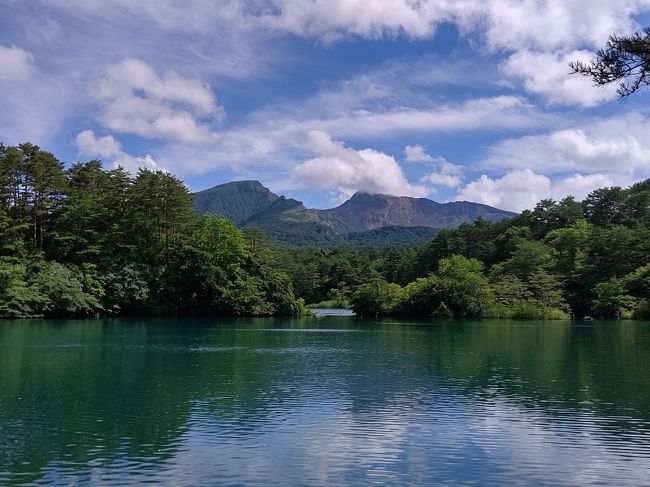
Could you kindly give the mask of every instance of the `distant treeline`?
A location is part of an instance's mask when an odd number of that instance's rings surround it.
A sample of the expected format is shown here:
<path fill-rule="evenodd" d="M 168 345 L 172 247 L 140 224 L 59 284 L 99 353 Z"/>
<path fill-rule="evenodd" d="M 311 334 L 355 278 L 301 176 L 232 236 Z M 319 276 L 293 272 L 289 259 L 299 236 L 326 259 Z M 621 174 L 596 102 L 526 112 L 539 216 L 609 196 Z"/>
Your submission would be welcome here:
<path fill-rule="evenodd" d="M 195 216 L 191 195 L 181 181 L 166 172 L 141 170 L 133 177 L 122 169 L 104 170 L 97 160 L 66 167 L 51 154 L 28 143 L 13 147 L 0 146 L 0 317 L 131 315 L 295 315 L 304 311 L 304 302 L 332 306 L 351 306 L 361 315 L 410 314 L 445 317 L 566 318 L 570 316 L 650 319 L 650 179 L 626 189 L 617 187 L 598 189 L 581 202 L 569 197 L 561 201 L 543 200 L 532 210 L 496 224 L 483 220 L 438 232 L 425 246 L 379 248 L 361 247 L 284 249 L 270 247 L 265 233 L 252 227 L 244 234 L 229 221 L 213 215 Z"/>
<path fill-rule="evenodd" d="M 295 298 L 289 278 L 278 266 L 272 250 L 261 247 L 260 241 L 250 242 L 230 221 L 214 216 L 197 217 L 192 209 L 193 201 L 188 189 L 176 178 L 166 172 L 143 170 L 133 177 L 121 169 L 103 170 L 99 161 L 75 164 L 67 169 L 53 155 L 29 143 L 13 147 L 0 146 L 0 317 L 89 316 L 119 314 L 213 314 L 238 315 L 292 315 L 302 312 L 303 304 Z"/>
<path fill-rule="evenodd" d="M 577 317 L 629 318 L 650 319 L 650 179 L 626 189 L 615 187 L 594 190 L 582 203 L 569 196 L 558 202 L 549 199 L 539 202 L 534 209 L 513 218 L 496 223 L 481 220 L 452 229 L 441 230 L 427 245 L 411 248 L 361 249 L 306 249 L 284 253 L 285 265 L 297 294 L 310 303 L 337 306 L 351 306 L 360 314 L 416 314 L 454 317 L 552 318 Z"/>

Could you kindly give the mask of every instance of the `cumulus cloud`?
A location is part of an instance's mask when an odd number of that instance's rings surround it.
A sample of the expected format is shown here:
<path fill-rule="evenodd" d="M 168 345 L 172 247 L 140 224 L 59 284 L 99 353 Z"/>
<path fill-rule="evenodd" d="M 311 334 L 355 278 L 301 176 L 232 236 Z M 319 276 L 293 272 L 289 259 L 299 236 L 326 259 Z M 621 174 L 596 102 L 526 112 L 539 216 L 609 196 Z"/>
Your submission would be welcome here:
<path fill-rule="evenodd" d="M 144 168 L 152 170 L 160 170 L 162 169 L 150 155 L 146 155 L 142 157 L 135 157 L 130 155 L 123 151 L 120 143 L 110 135 L 99 137 L 91 130 L 86 130 L 79 133 L 75 139 L 75 144 L 79 150 L 79 154 L 94 157 L 99 157 L 108 159 L 112 161 L 114 167 L 122 167 L 126 170 L 132 173 L 136 173 L 140 168 Z"/>
<path fill-rule="evenodd" d="M 503 65 L 505 74 L 523 80 L 525 89 L 546 98 L 550 103 L 592 106 L 616 96 L 610 90 L 599 90 L 577 76 L 570 76 L 567 67 L 568 60 L 583 60 L 589 55 L 583 48 L 600 48 L 612 33 L 625 34 L 638 28 L 633 15 L 650 9 L 649 0 L 600 0 L 596 9 L 590 0 L 546 0 L 534 1 L 488 0 L 481 2 L 449 0 L 426 0 L 415 2 L 408 0 L 383 0 L 365 1 L 333 0 L 326 2 L 304 2 L 300 0 L 270 0 L 275 8 L 259 14 L 255 17 L 276 28 L 300 35 L 320 38 L 328 42 L 351 34 L 368 38 L 402 35 L 412 38 L 430 37 L 442 22 L 454 22 L 466 35 L 475 34 L 482 38 L 487 50 L 512 54 Z"/>
<path fill-rule="evenodd" d="M 433 172 L 423 177 L 420 181 L 425 183 L 429 183 L 434 185 L 450 187 L 451 188 L 459 186 L 462 184 L 462 180 L 459 176 L 442 172 Z"/>
<path fill-rule="evenodd" d="M 456 187 L 462 184 L 462 178 L 463 168 L 448 162 L 444 157 L 440 156 L 434 157 L 427 153 L 425 147 L 418 145 L 408 145 L 405 147 L 406 161 L 423 163 L 433 166 L 436 170 L 420 178 L 421 183 L 437 186 Z"/>
<path fill-rule="evenodd" d="M 579 42 L 588 43 L 602 42 L 613 32 L 625 32 L 633 28 L 635 24 L 631 16 L 649 6 L 647 0 L 600 0 L 596 9 L 589 0 L 541 0 L 537 1 L 487 0 L 481 2 L 452 0 L 368 0 L 364 1 L 332 0 L 325 2 L 305 2 L 301 0 L 269 0 L 266 4 L 273 7 L 262 10 L 249 11 L 259 21 L 275 28 L 305 36 L 319 37 L 327 40 L 336 39 L 348 34 L 372 38 L 377 37 L 403 35 L 413 38 L 430 37 L 441 22 L 454 22 L 465 31 L 477 31 L 482 34 L 487 45 L 493 50 L 534 47 L 540 49 L 554 48 L 560 45 L 572 45 Z"/>
<path fill-rule="evenodd" d="M 183 169 L 198 173 L 205 172 L 220 166 L 230 166 L 239 169 L 243 166 L 291 165 L 298 157 L 304 160 L 304 148 L 295 142 L 304 140 L 310 132 L 324 132 L 339 140 L 364 139 L 366 143 L 404 133 L 441 133 L 507 129 L 518 130 L 533 128 L 543 128 L 557 123 L 557 117 L 540 113 L 531 105 L 518 97 L 499 96 L 471 99 L 458 103 L 433 104 L 417 108 L 397 107 L 390 112 L 379 108 L 375 111 L 350 110 L 342 115 L 327 117 L 328 113 L 318 112 L 318 104 L 311 100 L 289 107 L 285 105 L 271 107 L 255 112 L 243 126 L 222 130 L 214 142 L 197 147 L 189 147 L 185 144 L 177 145 L 174 151 L 174 157 L 182 159 L 184 164 Z M 172 163 L 165 160 L 167 166 L 172 167 Z"/>
<path fill-rule="evenodd" d="M 505 171 L 501 177 L 491 177 L 484 175 L 468 184 L 458 192 L 458 197 L 518 211 L 533 206 L 539 199 L 547 197 L 558 199 L 568 195 L 584 198 L 590 191 L 599 187 L 614 185 L 628 185 L 636 180 L 650 177 L 650 143 L 646 135 L 650 129 L 650 120 L 638 113 L 598 120 L 573 128 L 553 131 L 545 134 L 533 135 L 498 142 L 489 149 L 486 157 L 479 163 L 479 167 L 493 171 Z"/>
<path fill-rule="evenodd" d="M 0 45 L 0 82 L 13 81 L 23 81 L 32 77 L 34 72 L 33 55 L 29 52 L 19 47 L 13 46 L 8 47 Z"/>
<path fill-rule="evenodd" d="M 395 158 L 384 153 L 371 149 L 356 150 L 345 146 L 342 142 L 333 140 L 329 134 L 319 131 L 314 131 L 309 134 L 306 147 L 317 156 L 307 160 L 295 167 L 295 174 L 296 178 L 311 188 L 334 191 L 340 197 L 348 197 L 358 191 L 381 194 L 422 197 L 427 195 L 429 191 L 426 187 L 409 183 Z"/>
<path fill-rule="evenodd" d="M 210 129 L 209 122 L 220 119 L 223 110 L 216 103 L 214 95 L 209 87 L 196 79 L 184 78 L 172 70 L 160 76 L 145 62 L 135 59 L 126 59 L 109 67 L 97 88 L 96 94 L 102 105 L 99 121 L 106 127 L 116 132 L 133 134 L 148 138 L 155 138 L 188 142 L 208 142 L 215 137 Z"/>
<path fill-rule="evenodd" d="M 577 174 L 553 181 L 549 177 L 536 173 L 529 169 L 511 171 L 499 178 L 492 178 L 484 174 L 478 179 L 469 183 L 457 193 L 457 199 L 477 202 L 486 204 L 507 210 L 520 211 L 533 208 L 538 201 L 544 198 L 553 198 L 557 200 L 570 195 L 582 200 L 588 193 L 597 188 L 614 184 L 608 175 L 598 173 L 586 175 Z"/>
<path fill-rule="evenodd" d="M 207 42 L 192 42 L 187 44 L 193 51 L 202 43 L 200 55 L 208 59 L 230 59 L 234 51 L 244 62 L 233 59 L 209 64 L 215 66 L 231 65 L 231 70 L 249 74 L 246 68 L 267 56 L 270 38 L 290 34 L 317 39 L 325 43 L 338 41 L 353 36 L 371 39 L 402 36 L 412 39 L 431 38 L 442 23 L 454 23 L 466 37 L 478 40 L 481 46 L 491 52 L 513 56 L 504 66 L 507 75 L 524 80 L 525 88 L 544 97 L 551 95 L 550 103 L 586 104 L 590 106 L 609 97 L 593 87 L 585 85 L 585 90 L 592 93 L 573 99 L 568 93 L 576 93 L 572 77 L 560 70 L 561 63 L 573 54 L 583 55 L 583 51 L 602 47 L 611 33 L 626 34 L 638 28 L 634 16 L 650 10 L 650 0 L 599 0 L 595 7 L 592 0 L 419 0 L 339 0 L 317 1 L 291 0 L 191 0 L 181 4 L 174 0 L 115 0 L 111 2 L 62 0 L 42 1 L 43 8 L 56 9 L 84 18 L 94 16 L 124 35 L 123 23 L 135 31 L 144 22 L 155 27 L 156 34 L 169 32 L 199 35 Z M 207 46 L 227 45 L 215 58 Z M 560 95 L 551 91 L 550 74 L 559 84 Z M 256 39 L 265 43 L 262 57 Z M 531 75 L 531 65 L 538 66 L 540 70 Z"/>
<path fill-rule="evenodd" d="M 448 162 L 445 158 L 438 156 L 431 161 L 437 170 L 420 178 L 420 182 L 427 183 L 437 186 L 445 186 L 451 188 L 453 188 L 461 185 L 463 181 L 463 167 Z"/>
<path fill-rule="evenodd" d="M 650 173 L 650 140 L 646 137 L 650 127 L 650 120 L 640 114 L 629 115 L 599 120 L 574 128 L 554 131 L 546 134 L 526 136 L 499 142 L 489 149 L 487 157 L 481 162 L 481 167 L 496 168 L 529 168 L 547 174 L 556 174 L 570 171 L 587 172 L 595 171 L 648 177 Z"/>
<path fill-rule="evenodd" d="M 310 131 L 324 131 L 336 139 L 371 146 L 376 139 L 412 132 L 425 133 L 480 131 L 498 131 L 547 130 L 550 125 L 567 128 L 571 122 L 541 111 L 522 96 L 494 96 L 494 76 L 507 77 L 502 86 L 521 86 L 552 104 L 594 106 L 611 98 L 611 92 L 591 87 L 585 78 L 568 75 L 566 63 L 575 57 L 585 58 L 612 33 L 624 34 L 638 28 L 633 16 L 650 9 L 650 0 L 599 0 L 596 8 L 589 0 L 339 0 L 305 2 L 301 0 L 190 0 L 180 3 L 175 0 L 110 1 L 38 0 L 40 16 L 62 25 L 48 34 L 48 42 L 30 43 L 28 34 L 14 41 L 34 53 L 38 61 L 55 52 L 57 62 L 35 68 L 27 50 L 7 46 L 25 73 L 36 72 L 42 94 L 31 84 L 18 96 L 8 90 L 0 94 L 4 109 L 0 117 L 0 135 L 13 142 L 29 139 L 42 142 L 35 134 L 49 134 L 56 141 L 57 130 L 70 131 L 64 123 L 86 112 L 91 101 L 97 105 L 97 122 L 106 130 L 155 140 L 157 157 L 173 170 L 204 172 L 218 165 L 245 166 L 252 170 L 273 165 L 284 173 L 306 154 L 294 144 Z M 414 55 L 374 76 L 359 72 L 354 79 L 336 83 L 312 97 L 286 109 L 265 98 L 265 108 L 243 114 L 242 122 L 216 134 L 214 127 L 224 114 L 211 89 L 202 82 L 223 75 L 238 77 L 243 82 L 264 80 L 259 65 L 278 67 L 295 59 L 291 42 L 273 42 L 290 33 L 324 42 L 344 42 L 351 37 L 373 38 L 405 37 L 411 39 L 432 38 L 439 24 L 453 22 L 476 50 L 488 56 L 475 56 L 459 49 L 470 66 L 452 70 L 436 61 L 414 65 L 423 58 Z M 550 146 L 548 165 L 554 173 L 609 173 L 596 164 L 617 160 L 627 173 L 641 173 L 647 148 L 642 135 L 618 130 L 606 136 L 584 127 L 525 139 L 512 139 L 491 148 L 485 166 L 506 171 L 529 169 L 539 173 Z M 5 35 L 40 31 L 24 20 L 36 18 L 32 8 L 15 1 L 5 10 L 16 26 Z M 454 83 L 461 79 L 482 93 L 463 93 L 463 102 L 442 90 L 431 96 L 435 83 Z M 452 185 L 462 176 L 437 169 L 421 184 Z M 500 58 L 500 65 L 471 66 L 477 57 L 485 63 Z M 110 66 L 89 84 L 89 77 L 101 70 L 105 62 Z M 607 159 L 607 146 L 616 148 Z M 89 85 L 94 99 L 88 100 Z"/>
<path fill-rule="evenodd" d="M 605 87 L 594 87 L 591 78 L 570 74 L 569 61 L 580 61 L 587 62 L 593 58 L 593 53 L 583 50 L 577 50 L 569 52 L 535 52 L 528 50 L 522 50 L 510 56 L 502 65 L 503 71 L 509 75 L 522 80 L 527 91 L 541 96 L 551 104 L 576 104 L 588 107 L 592 107 L 617 97 L 616 86 L 612 85 Z"/>
<path fill-rule="evenodd" d="M 407 145 L 404 150 L 406 157 L 405 161 L 414 162 L 433 162 L 434 158 L 426 153 L 425 147 L 418 145 Z"/>
<path fill-rule="evenodd" d="M 469 30 L 476 29 L 478 19 L 484 19 L 485 25 L 484 37 L 488 48 L 496 52 L 502 51 L 511 53 L 502 66 L 504 73 L 513 78 L 522 80 L 525 90 L 543 97 L 550 104 L 580 105 L 590 107 L 615 98 L 615 90 L 594 87 L 589 80 L 578 75 L 571 75 L 568 66 L 569 61 L 576 60 L 584 61 L 593 57 L 592 50 L 603 47 L 610 34 L 629 34 L 638 27 L 632 15 L 650 9 L 649 0 L 601 0 L 596 8 L 590 0 L 551 0 L 515 2 L 511 0 L 492 0 L 483 3 L 484 13 L 469 15 L 461 13 L 460 17 Z"/>

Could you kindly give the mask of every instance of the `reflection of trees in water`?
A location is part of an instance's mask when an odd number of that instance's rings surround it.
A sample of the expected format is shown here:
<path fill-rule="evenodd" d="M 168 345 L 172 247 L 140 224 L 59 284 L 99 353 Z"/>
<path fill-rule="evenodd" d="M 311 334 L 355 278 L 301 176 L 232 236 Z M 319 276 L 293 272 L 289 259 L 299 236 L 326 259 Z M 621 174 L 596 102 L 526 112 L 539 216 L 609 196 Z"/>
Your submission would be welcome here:
<path fill-rule="evenodd" d="M 471 404 L 496 395 L 552 416 L 587 410 L 606 417 L 633 417 L 650 422 L 650 375 L 641 373 L 650 361 L 650 332 L 640 323 L 594 323 L 584 327 L 562 323 L 478 323 L 464 325 L 454 322 L 400 326 L 395 319 L 371 322 L 337 317 L 329 321 L 256 319 L 222 320 L 223 328 L 207 320 L 137 320 L 45 322 L 5 322 L 0 331 L 0 471 L 35 473 L 20 481 L 37 480 L 40 471 L 55 460 L 81 466 L 98 457 L 106 466 L 122 457 L 154 459 L 161 462 L 175 455 L 193 421 L 204 420 L 216 435 L 258 435 L 258 425 L 298 405 L 311 407 L 333 402 L 354 418 L 423 402 L 443 391 Z M 614 428 L 625 428 L 630 425 L 622 418 L 619 423 L 607 423 Z M 322 332 L 308 330 L 315 326 L 329 329 Z"/>
<path fill-rule="evenodd" d="M 428 370 L 441 377 L 459 379 L 457 383 L 471 396 L 481 397 L 481 393 L 505 395 L 524 405 L 533 406 L 550 414 L 572 410 L 589 410 L 605 416 L 635 416 L 650 423 L 650 375 L 642 373 L 650 362 L 650 330 L 644 322 L 593 322 L 587 325 L 555 322 L 497 322 L 485 321 L 462 325 L 452 322 L 431 327 L 422 337 L 422 351 L 428 355 Z"/>

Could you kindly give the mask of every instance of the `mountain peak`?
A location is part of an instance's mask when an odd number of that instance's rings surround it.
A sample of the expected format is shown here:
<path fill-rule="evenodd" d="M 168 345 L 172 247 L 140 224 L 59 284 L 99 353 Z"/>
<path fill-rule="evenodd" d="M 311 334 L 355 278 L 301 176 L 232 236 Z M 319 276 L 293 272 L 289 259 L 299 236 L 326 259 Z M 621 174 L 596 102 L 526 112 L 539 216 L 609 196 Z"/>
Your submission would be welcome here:
<path fill-rule="evenodd" d="M 396 196 L 394 196 L 380 193 L 376 193 L 365 191 L 356 191 L 350 198 L 350 200 L 354 199 L 363 198 L 381 198 L 385 197 L 392 198 Z"/>
<path fill-rule="evenodd" d="M 471 223 L 479 217 L 492 221 L 496 221 L 515 215 L 511 213 L 484 205 L 473 203 L 450 203 L 442 204 L 429 199 L 357 192 L 348 200 L 338 207 L 319 212 L 323 218 L 334 223 L 336 227 L 343 231 L 354 232 L 372 230 L 390 226 L 442 228 L 454 227 L 462 223 Z"/>
<path fill-rule="evenodd" d="M 395 238 L 402 237 L 412 242 L 415 235 L 425 238 L 432 233 L 421 228 L 437 229 L 454 227 L 463 223 L 470 223 L 480 217 L 494 222 L 515 215 L 483 204 L 458 202 L 441 204 L 425 198 L 402 197 L 359 191 L 338 207 L 326 210 L 307 209 L 300 201 L 276 195 L 258 181 L 233 181 L 195 194 L 195 207 L 199 213 L 217 213 L 230 219 L 240 226 L 252 225 L 263 229 L 278 241 L 298 245 L 341 242 L 345 241 L 346 235 L 391 228 L 371 235 L 373 239 L 390 235 Z M 420 229 L 413 232 L 406 227 Z"/>
<path fill-rule="evenodd" d="M 233 220 L 236 224 L 240 224 L 252 216 L 268 209 L 280 197 L 256 180 L 245 180 L 241 181 L 234 181 L 216 186 L 194 194 L 195 208 L 199 214 L 208 213 L 215 213 L 223 215 Z"/>

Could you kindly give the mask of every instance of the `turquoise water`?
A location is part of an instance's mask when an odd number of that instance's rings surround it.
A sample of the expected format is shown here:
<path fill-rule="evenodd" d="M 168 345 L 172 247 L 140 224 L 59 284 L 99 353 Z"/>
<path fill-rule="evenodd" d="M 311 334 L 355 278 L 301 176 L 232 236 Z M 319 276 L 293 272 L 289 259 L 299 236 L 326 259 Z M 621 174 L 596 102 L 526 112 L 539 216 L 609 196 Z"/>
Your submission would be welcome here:
<path fill-rule="evenodd" d="M 403 320 L 363 320 L 352 317 L 326 317 L 319 319 L 169 319 L 73 321 L 0 321 L 0 485 L 243 485 L 262 486 L 309 485 L 650 485 L 650 322 L 422 322 Z"/>

